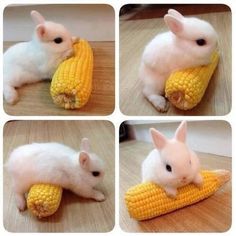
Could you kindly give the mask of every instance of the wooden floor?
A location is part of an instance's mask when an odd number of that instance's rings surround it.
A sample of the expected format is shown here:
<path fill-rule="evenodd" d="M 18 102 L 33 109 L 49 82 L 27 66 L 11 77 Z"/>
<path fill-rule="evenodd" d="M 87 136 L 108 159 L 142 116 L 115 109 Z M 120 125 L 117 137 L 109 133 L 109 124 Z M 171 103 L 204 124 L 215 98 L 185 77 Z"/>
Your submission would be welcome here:
<path fill-rule="evenodd" d="M 181 111 L 173 107 L 170 107 L 169 111 L 163 114 L 158 112 L 144 97 L 141 92 L 141 84 L 138 78 L 138 71 L 142 54 L 145 46 L 156 34 L 168 30 L 164 24 L 163 18 L 134 20 L 120 20 L 120 107 L 122 112 L 126 115 L 209 115 L 224 115 L 230 112 L 231 108 L 231 101 L 232 97 L 231 90 L 232 85 L 231 82 L 231 12 L 218 12 L 216 13 L 212 13 L 196 15 L 196 16 L 209 22 L 215 27 L 219 35 L 220 61 L 218 66 L 209 84 L 201 103 L 195 108 L 190 111 Z"/>
<path fill-rule="evenodd" d="M 222 12 L 231 11 L 229 7 L 227 5 L 223 4 L 197 4 L 197 8 L 195 4 L 152 4 L 138 5 L 136 4 L 132 5 L 128 4 L 128 5 L 123 6 L 128 8 L 127 9 L 126 14 L 121 16 L 122 19 L 134 20 L 141 19 L 145 19 L 158 18 L 163 17 L 163 16 L 168 10 L 169 9 L 174 9 L 180 12 L 185 16 L 197 14 Z"/>
<path fill-rule="evenodd" d="M 67 116 L 68 115 L 72 116 L 76 115 L 108 115 L 112 113 L 115 107 L 115 55 L 114 42 L 90 42 L 93 49 L 94 55 L 94 65 L 93 84 L 93 88 L 91 96 L 88 102 L 85 106 L 78 110 L 66 110 L 57 106 L 54 104 L 50 95 L 50 81 L 33 84 L 24 86 L 18 89 L 20 96 L 20 101 L 15 105 L 11 105 L 4 103 L 4 109 L 7 114 L 12 115 L 36 115 L 53 115 L 63 115 Z M 14 43 L 4 42 L 4 50 L 5 50 Z"/>
<path fill-rule="evenodd" d="M 50 141 L 60 142 L 73 148 L 78 149 L 82 137 L 88 137 L 91 143 L 92 149 L 96 153 L 105 161 L 106 169 L 104 180 L 98 187 L 105 195 L 107 199 L 103 202 L 96 202 L 92 200 L 83 199 L 68 191 L 64 191 L 61 204 L 55 215 L 43 220 L 39 220 L 31 215 L 27 210 L 22 213 L 19 212 L 15 204 L 11 187 L 11 182 L 8 174 L 4 168 L 3 197 L 4 204 L 3 211 L 4 226 L 7 231 L 14 232 L 107 232 L 112 230 L 114 226 L 115 212 L 115 176 L 114 127 L 111 122 L 105 121 L 12 121 L 5 124 L 4 131 L 4 140 L 3 149 L 4 163 L 6 162 L 8 154 L 17 146 L 33 142 L 52 142 Z"/>
<path fill-rule="evenodd" d="M 212 196 L 198 203 L 159 217 L 149 220 L 139 222 L 129 217 L 124 201 L 124 195 L 128 188 L 141 182 L 141 164 L 147 155 L 149 151 L 153 148 L 153 144 L 136 141 L 128 141 L 120 144 L 120 225 L 122 229 L 127 232 L 207 232 L 226 232 L 231 226 L 232 212 L 231 205 L 232 207 L 231 198 L 232 195 L 231 190 L 231 181 L 225 185 Z M 231 170 L 231 158 L 202 153 L 198 153 L 201 161 L 202 168 L 209 169 L 224 169 Z"/>

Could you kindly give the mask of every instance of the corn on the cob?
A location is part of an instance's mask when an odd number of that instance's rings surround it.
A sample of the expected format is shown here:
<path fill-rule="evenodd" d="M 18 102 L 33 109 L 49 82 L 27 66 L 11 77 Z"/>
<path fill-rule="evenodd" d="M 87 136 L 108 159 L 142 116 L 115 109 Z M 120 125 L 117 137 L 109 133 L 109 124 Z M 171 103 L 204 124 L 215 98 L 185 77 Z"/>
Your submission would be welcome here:
<path fill-rule="evenodd" d="M 209 65 L 177 71 L 172 73 L 168 79 L 166 83 L 165 90 L 165 95 L 173 105 L 182 110 L 187 110 L 191 109 L 197 105 L 201 100 L 204 94 L 210 80 L 217 65 L 219 60 L 219 56 L 216 50 L 212 55 L 211 62 Z"/>
<path fill-rule="evenodd" d="M 30 189 L 27 199 L 27 204 L 28 210 L 29 208 L 32 213 L 32 214 L 40 218 L 49 216 L 55 213 L 59 207 L 62 195 L 62 187 L 50 184 L 34 184 Z"/>
<path fill-rule="evenodd" d="M 224 170 L 206 171 L 206 170 L 201 172 L 203 179 L 203 186 L 199 188 L 192 184 L 179 188 L 176 198 L 172 198 L 168 197 L 163 189 L 157 185 L 149 182 L 140 184 L 130 188 L 125 195 L 125 200 L 128 211 L 131 217 L 137 220 L 144 220 L 153 218 L 170 212 L 178 209 L 195 203 L 204 199 L 208 197 L 214 193 L 225 183 L 230 179 L 230 175 L 229 171 Z"/>
<path fill-rule="evenodd" d="M 51 95 L 53 99 L 54 103 L 66 109 L 73 109 L 80 108 L 86 104 L 90 96 L 92 89 L 93 62 L 93 53 L 91 48 L 89 44 L 86 40 L 80 39 L 79 42 L 75 43 L 73 47 L 75 52 L 74 56 L 66 60 L 60 64 L 54 75 L 52 79 L 51 86 Z"/>

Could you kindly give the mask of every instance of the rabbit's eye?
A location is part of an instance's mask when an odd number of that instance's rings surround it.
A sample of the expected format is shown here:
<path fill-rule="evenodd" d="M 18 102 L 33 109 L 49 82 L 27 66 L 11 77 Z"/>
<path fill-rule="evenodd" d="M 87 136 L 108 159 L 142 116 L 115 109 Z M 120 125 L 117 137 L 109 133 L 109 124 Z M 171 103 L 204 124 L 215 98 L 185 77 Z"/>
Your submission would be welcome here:
<path fill-rule="evenodd" d="M 197 39 L 196 42 L 198 46 L 204 46 L 206 44 L 206 40 L 204 39 Z"/>
<path fill-rule="evenodd" d="M 54 42 L 57 44 L 59 44 L 63 42 L 62 38 L 60 37 L 56 38 L 55 37 Z"/>
<path fill-rule="evenodd" d="M 172 170 L 171 166 L 167 164 L 166 165 L 166 170 L 169 172 L 173 171 Z"/>
<path fill-rule="evenodd" d="M 93 171 L 92 174 L 94 177 L 98 177 L 100 174 L 100 172 L 98 171 Z"/>

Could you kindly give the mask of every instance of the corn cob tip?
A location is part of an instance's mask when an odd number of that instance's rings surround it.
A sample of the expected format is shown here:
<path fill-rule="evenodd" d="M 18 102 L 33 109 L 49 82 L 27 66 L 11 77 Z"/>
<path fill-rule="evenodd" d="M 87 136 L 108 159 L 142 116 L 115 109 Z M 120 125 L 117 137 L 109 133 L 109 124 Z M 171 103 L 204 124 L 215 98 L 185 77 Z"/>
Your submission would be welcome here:
<path fill-rule="evenodd" d="M 59 105 L 65 108 L 66 109 L 75 109 L 76 96 L 77 95 L 72 92 L 70 93 L 72 94 L 68 94 L 64 93 L 65 94 L 60 94 L 56 95 L 53 99 L 55 104 Z"/>
<path fill-rule="evenodd" d="M 27 206 L 31 213 L 36 216 L 40 219 L 44 217 L 47 217 L 52 215 L 56 212 L 59 207 L 62 195 L 62 191 L 63 191 L 62 187 L 56 185 L 48 184 L 34 184 L 30 189 L 27 198 Z"/>
<path fill-rule="evenodd" d="M 185 93 L 182 91 L 176 91 L 172 93 L 168 96 L 166 94 L 166 96 L 171 103 L 174 104 L 175 104 L 176 107 L 182 107 L 183 110 L 188 110 L 189 104 L 185 99 Z"/>
<path fill-rule="evenodd" d="M 220 186 L 224 185 L 226 183 L 231 179 L 231 175 L 230 171 L 223 169 L 218 169 L 213 171 L 216 175 L 218 179 L 219 183 Z"/>

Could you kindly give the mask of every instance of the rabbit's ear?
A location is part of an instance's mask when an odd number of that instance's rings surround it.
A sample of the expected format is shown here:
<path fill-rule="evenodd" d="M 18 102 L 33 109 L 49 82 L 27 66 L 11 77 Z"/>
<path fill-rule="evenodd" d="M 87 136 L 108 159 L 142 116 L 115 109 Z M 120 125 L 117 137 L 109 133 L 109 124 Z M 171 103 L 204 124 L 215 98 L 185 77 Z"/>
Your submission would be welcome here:
<path fill-rule="evenodd" d="M 90 158 L 89 157 L 88 153 L 87 153 L 83 151 L 79 153 L 79 160 L 80 166 L 84 169 L 88 169 L 89 165 Z"/>
<path fill-rule="evenodd" d="M 45 20 L 43 16 L 38 12 L 34 10 L 31 11 L 31 16 L 33 20 L 36 25 L 43 24 L 45 23 Z"/>
<path fill-rule="evenodd" d="M 81 141 L 81 147 L 80 147 L 82 151 L 90 152 L 90 146 L 89 139 L 87 138 L 83 138 Z"/>
<path fill-rule="evenodd" d="M 164 20 L 169 29 L 175 34 L 181 33 L 183 30 L 183 24 L 182 20 L 181 20 L 174 16 L 167 14 L 164 16 Z"/>
<path fill-rule="evenodd" d="M 177 129 L 175 135 L 175 139 L 181 142 L 185 143 L 186 139 L 187 128 L 187 124 L 186 121 L 182 121 L 178 128 Z"/>
<path fill-rule="evenodd" d="M 167 140 L 164 135 L 160 133 L 160 132 L 153 128 L 151 128 L 150 131 L 152 138 L 154 144 L 157 149 L 159 150 L 163 149 L 167 142 Z"/>
<path fill-rule="evenodd" d="M 182 19 L 185 17 L 179 12 L 173 9 L 169 9 L 168 12 L 168 14 L 173 16 L 181 20 Z"/>
<path fill-rule="evenodd" d="M 44 39 L 46 32 L 46 27 L 43 25 L 38 25 L 36 28 L 36 33 L 39 39 L 42 40 Z"/>
<path fill-rule="evenodd" d="M 44 39 L 46 32 L 46 27 L 43 25 L 38 25 L 36 28 L 36 33 L 39 39 L 42 40 Z"/>

